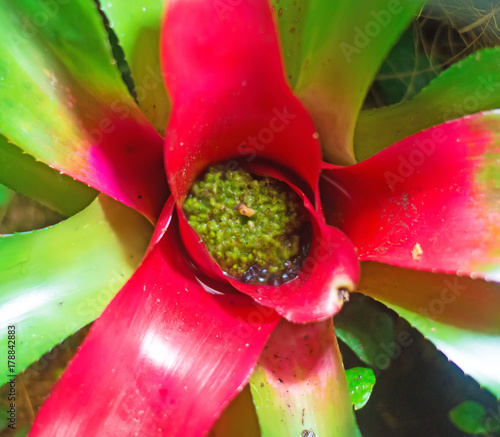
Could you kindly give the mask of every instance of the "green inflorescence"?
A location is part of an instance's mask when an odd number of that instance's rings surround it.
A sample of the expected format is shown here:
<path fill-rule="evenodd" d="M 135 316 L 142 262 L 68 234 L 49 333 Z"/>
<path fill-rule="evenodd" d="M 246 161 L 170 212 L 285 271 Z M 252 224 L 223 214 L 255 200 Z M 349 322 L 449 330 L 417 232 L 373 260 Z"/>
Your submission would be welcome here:
<path fill-rule="evenodd" d="M 254 176 L 242 170 L 230 171 L 219 165 L 209 168 L 202 178 L 194 183 L 183 205 L 183 210 L 189 223 L 202 239 L 211 255 L 217 262 L 224 272 L 240 280 L 250 283 L 270 283 L 275 286 L 297 275 L 290 272 L 291 265 L 297 266 L 297 257 L 301 249 L 300 230 L 303 226 L 307 216 L 303 205 L 299 197 L 287 184 L 272 178 Z"/>

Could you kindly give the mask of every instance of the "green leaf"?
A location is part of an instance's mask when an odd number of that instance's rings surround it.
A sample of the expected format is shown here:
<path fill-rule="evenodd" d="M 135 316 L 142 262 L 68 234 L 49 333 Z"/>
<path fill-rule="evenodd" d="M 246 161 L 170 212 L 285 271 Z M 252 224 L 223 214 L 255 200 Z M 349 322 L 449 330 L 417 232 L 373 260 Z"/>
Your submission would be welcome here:
<path fill-rule="evenodd" d="M 130 95 L 116 67 L 101 16 L 93 1 L 81 0 L 41 2 L 37 0 L 8 0 L 2 4 L 0 19 L 0 115 L 0 134 L 27 153 L 55 168 L 142 212 L 154 222 L 164 202 L 165 180 L 161 157 L 163 141 L 146 119 Z"/>
<path fill-rule="evenodd" d="M 4 207 L 8 205 L 10 201 L 11 197 L 11 193 L 8 187 L 4 186 L 5 185 L 0 184 L 0 207 Z"/>
<path fill-rule="evenodd" d="M 484 423 L 486 416 L 486 410 L 482 405 L 474 401 L 465 401 L 452 409 L 449 413 L 449 417 L 452 423 L 460 430 L 470 434 L 482 434 L 488 431 L 485 426 Z"/>
<path fill-rule="evenodd" d="M 312 6 L 314 0 L 303 0 L 299 8 L 295 1 L 282 0 L 281 4 L 271 0 L 269 0 L 272 9 L 275 13 L 278 25 L 278 29 L 280 36 L 281 45 L 284 56 L 283 60 L 288 82 L 293 90 L 295 89 L 299 78 L 302 62 L 301 51 L 304 34 L 304 30 L 306 25 L 306 20 L 309 14 L 309 10 Z"/>
<path fill-rule="evenodd" d="M 148 119 L 160 134 L 164 135 L 170 104 L 164 86 L 159 57 L 160 51 L 159 45 L 160 37 L 161 19 L 163 15 L 164 0 L 139 0 L 132 2 L 128 0 L 107 0 L 101 2 L 101 7 L 110 22 L 110 26 L 114 31 L 125 54 L 125 58 L 130 67 L 139 106 Z"/>
<path fill-rule="evenodd" d="M 87 130 L 97 126 L 89 126 L 80 112 L 83 104 L 95 106 L 92 111 L 97 112 L 102 104 L 99 99 L 113 96 L 131 99 L 113 62 L 107 36 L 95 6 L 90 1 L 74 0 L 70 2 L 54 2 L 47 6 L 33 0 L 9 0 L 4 3 L 0 20 L 0 31 L 3 43 L 0 49 L 0 86 L 2 98 L 0 102 L 0 132 L 9 140 L 34 156 L 46 160 L 79 161 L 83 158 L 78 156 L 67 157 L 69 146 L 75 152 L 81 151 L 79 146 Z"/>
<path fill-rule="evenodd" d="M 263 437 L 296 437 L 305 435 L 312 436 L 332 436 L 347 437 L 360 435 L 354 416 L 349 396 L 343 367 L 331 320 L 305 325 L 298 325 L 282 320 L 271 336 L 259 360 L 258 365 L 250 381 L 250 385 Z"/>
<path fill-rule="evenodd" d="M 391 345 L 394 340 L 394 326 L 393 319 L 387 314 L 377 309 L 376 304 L 368 298 L 357 293 L 352 293 L 350 302 L 346 303 L 340 313 L 335 316 L 334 321 L 336 334 L 341 340 L 349 346 L 362 361 L 374 367 L 380 367 L 380 356 L 386 357 L 391 350 Z"/>
<path fill-rule="evenodd" d="M 0 225 L 2 222 L 3 218 L 5 215 L 9 206 L 11 198 L 12 198 L 12 193 L 9 189 L 9 188 L 1 184 L 0 185 Z"/>
<path fill-rule="evenodd" d="M 239 437 L 260 437 L 260 429 L 249 385 L 246 385 L 242 392 L 232 400 L 222 413 L 208 435 L 208 437 L 233 437 L 237 435 Z"/>
<path fill-rule="evenodd" d="M 322 0 L 309 0 L 302 2 L 291 0 L 283 0 L 275 5 L 289 78 L 297 95 L 309 111 L 318 130 L 326 159 L 337 164 L 354 162 L 352 141 L 356 119 L 368 89 L 387 53 L 422 5 L 424 1 L 410 0 L 403 3 L 396 0 L 370 0 L 361 4 L 357 2 Z"/>
<path fill-rule="evenodd" d="M 364 160 L 399 140 L 422 130 L 449 120 L 458 118 L 462 116 L 500 107 L 500 47 L 476 52 L 443 72 L 418 94 L 413 99 L 394 105 L 378 109 L 362 111 L 357 122 L 354 138 L 354 146 L 357 160 Z"/>
<path fill-rule="evenodd" d="M 9 143 L 4 137 L 0 135 L 0 182 L 14 190 L 29 197 L 50 208 L 66 216 L 70 216 L 80 211 L 89 204 L 96 197 L 97 193 L 94 189 L 63 174 L 30 156 L 17 147 Z"/>
<path fill-rule="evenodd" d="M 500 398 L 500 373 L 497 366 L 500 361 L 500 318 L 497 311 L 500 306 L 500 284 L 488 282 L 479 279 L 406 269 L 373 262 L 364 262 L 358 290 L 382 302 L 397 313 L 415 327 L 452 361 L 456 364 L 467 374 L 473 377 L 483 386 Z M 408 337 L 401 347 L 411 344 L 412 339 Z"/>
<path fill-rule="evenodd" d="M 361 409 L 368 401 L 371 395 L 376 379 L 373 370 L 369 368 L 359 367 L 347 369 L 346 374 L 350 396 L 350 398 L 355 410 Z"/>
<path fill-rule="evenodd" d="M 0 354 L 7 357 L 7 346 L 8 326 L 15 326 L 15 373 L 21 371 L 67 337 L 96 318 L 132 274 L 142 258 L 152 232 L 151 226 L 142 216 L 125 206 L 103 195 L 99 196 L 89 207 L 67 220 L 49 228 L 25 233 L 0 236 Z M 1 372 L 0 385 L 8 380 L 8 372 Z"/>

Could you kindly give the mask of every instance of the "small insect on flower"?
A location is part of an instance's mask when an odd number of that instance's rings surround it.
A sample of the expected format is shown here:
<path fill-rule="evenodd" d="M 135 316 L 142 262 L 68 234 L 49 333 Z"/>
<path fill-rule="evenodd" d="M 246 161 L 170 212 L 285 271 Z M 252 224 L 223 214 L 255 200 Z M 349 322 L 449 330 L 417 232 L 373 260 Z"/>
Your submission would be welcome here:
<path fill-rule="evenodd" d="M 256 212 L 254 209 L 247 207 L 244 203 L 240 203 L 234 207 L 234 210 L 238 210 L 240 213 L 240 214 L 248 217 L 252 217 Z"/>

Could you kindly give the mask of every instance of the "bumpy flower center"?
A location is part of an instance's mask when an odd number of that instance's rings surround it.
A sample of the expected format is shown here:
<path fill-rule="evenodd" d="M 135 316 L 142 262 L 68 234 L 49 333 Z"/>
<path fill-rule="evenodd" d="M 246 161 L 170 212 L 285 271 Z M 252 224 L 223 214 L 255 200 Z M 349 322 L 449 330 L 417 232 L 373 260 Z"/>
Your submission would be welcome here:
<path fill-rule="evenodd" d="M 272 178 L 255 176 L 243 170 L 230 171 L 221 165 L 211 167 L 193 185 L 183 205 L 183 210 L 189 223 L 202 239 L 210 253 L 225 273 L 243 282 L 257 284 L 279 285 L 296 277 L 309 250 L 310 225 L 307 221 L 307 213 L 299 196 L 285 183 Z"/>

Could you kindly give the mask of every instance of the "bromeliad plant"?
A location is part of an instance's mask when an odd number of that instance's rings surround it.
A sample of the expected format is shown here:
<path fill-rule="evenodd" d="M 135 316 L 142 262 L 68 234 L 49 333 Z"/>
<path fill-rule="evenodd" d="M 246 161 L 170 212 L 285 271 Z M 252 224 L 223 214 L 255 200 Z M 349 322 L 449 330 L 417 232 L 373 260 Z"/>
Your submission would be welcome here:
<path fill-rule="evenodd" d="M 381 300 L 415 325 L 457 364 L 495 394 L 500 396 L 500 378 L 496 369 L 499 351 L 498 287 L 499 241 L 497 158 L 500 141 L 500 113 L 493 110 L 459 118 L 448 107 L 474 97 L 474 112 L 498 107 L 498 50 L 484 51 L 445 72 L 411 101 L 378 111 L 358 113 L 368 86 L 385 54 L 422 3 L 373 0 L 362 12 L 353 2 L 281 1 L 271 7 L 266 1 L 172 0 L 164 8 L 161 39 L 161 76 L 156 68 L 156 39 L 163 8 L 162 2 L 114 0 L 102 5 L 121 42 L 130 65 L 141 111 L 130 97 L 114 65 L 96 6 L 90 0 L 40 2 L 25 0 L 8 3 L 0 19 L 4 42 L 0 64 L 1 182 L 72 216 L 56 226 L 31 233 L 0 237 L 2 324 L 13 326 L 17 336 L 14 375 L 73 332 L 103 313 L 36 418 L 31 435 L 205 435 L 228 403 L 252 377 L 252 389 L 263 435 L 354 435 L 357 431 L 331 321 L 351 291 L 357 289 Z M 164 142 L 162 136 L 168 105 L 160 81 L 163 75 L 171 104 Z M 96 194 L 72 177 L 102 192 L 80 212 Z"/>

